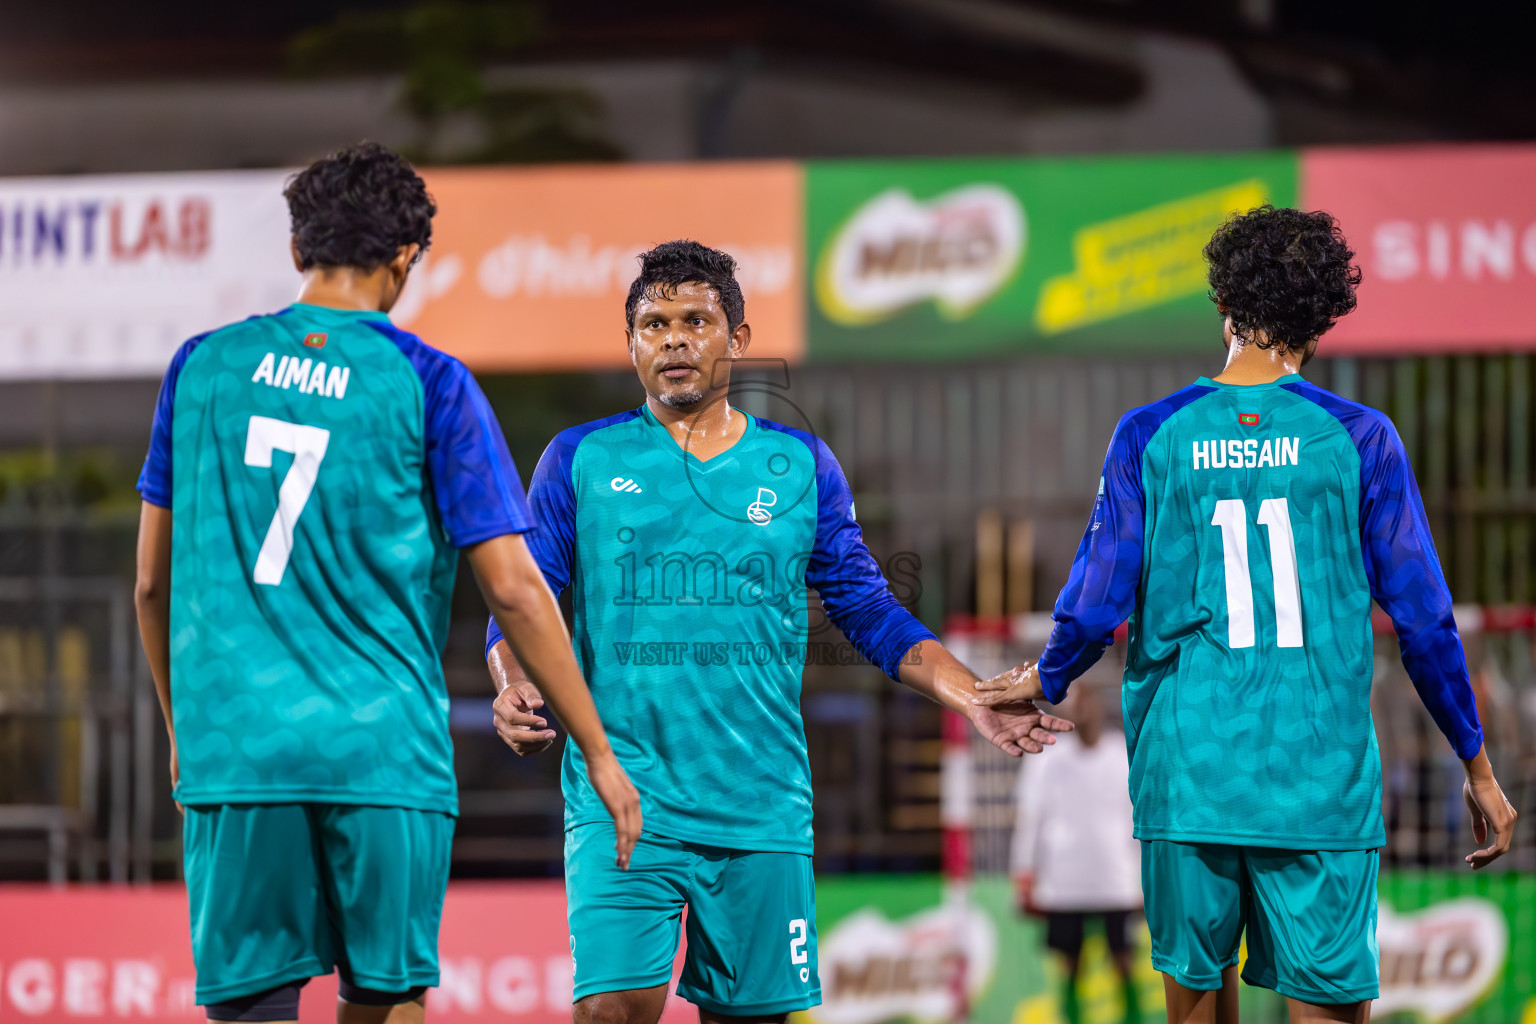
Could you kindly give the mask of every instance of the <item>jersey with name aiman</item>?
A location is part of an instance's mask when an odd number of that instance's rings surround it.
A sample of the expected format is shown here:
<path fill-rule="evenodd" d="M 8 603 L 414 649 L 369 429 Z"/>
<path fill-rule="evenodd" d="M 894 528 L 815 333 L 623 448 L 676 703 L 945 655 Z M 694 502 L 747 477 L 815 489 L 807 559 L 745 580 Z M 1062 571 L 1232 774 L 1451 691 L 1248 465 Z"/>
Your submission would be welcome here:
<path fill-rule="evenodd" d="M 1482 737 L 1450 601 L 1405 450 L 1387 417 L 1289 375 L 1267 385 L 1233 386 L 1206 379 L 1122 418 L 1111 443 L 1092 520 L 1055 611 L 1056 627 L 1039 665 L 1048 698 L 1059 701 L 1069 682 L 1094 662 L 1120 622 L 1131 620 L 1123 697 L 1137 838 L 1311 849 L 1366 849 L 1384 844 L 1380 762 L 1370 710 L 1373 652 L 1370 616 L 1373 596 L 1395 622 L 1408 672 L 1437 722 L 1462 758 L 1476 755 Z"/>
<path fill-rule="evenodd" d="M 383 315 L 297 304 L 274 315 L 254 317 L 188 341 L 177 353 L 164 379 L 140 490 L 146 502 L 172 509 L 170 687 L 180 769 L 177 797 L 184 804 L 311 802 L 391 806 L 458 812 L 442 657 L 458 548 L 531 527 L 525 497 L 498 424 L 477 384 L 462 364 L 396 328 Z"/>
<path fill-rule="evenodd" d="M 748 415 L 746 432 L 731 448 L 704 461 L 683 450 L 646 407 L 563 431 L 549 446 L 530 480 L 529 497 L 537 525 L 528 542 L 554 592 L 572 589 L 576 653 L 617 756 L 639 790 L 646 831 L 726 849 L 812 853 L 812 785 L 800 708 L 801 677 L 809 644 L 852 656 L 832 644 L 824 621 L 808 614 L 807 587 L 816 589 L 826 614 L 865 657 L 894 677 L 906 652 L 932 635 L 898 603 L 862 538 L 846 479 L 827 445 L 809 433 Z M 581 752 L 568 742 L 562 764 L 567 828 L 609 818 L 589 783 Z M 492 621 L 486 649 L 502 637 Z"/>

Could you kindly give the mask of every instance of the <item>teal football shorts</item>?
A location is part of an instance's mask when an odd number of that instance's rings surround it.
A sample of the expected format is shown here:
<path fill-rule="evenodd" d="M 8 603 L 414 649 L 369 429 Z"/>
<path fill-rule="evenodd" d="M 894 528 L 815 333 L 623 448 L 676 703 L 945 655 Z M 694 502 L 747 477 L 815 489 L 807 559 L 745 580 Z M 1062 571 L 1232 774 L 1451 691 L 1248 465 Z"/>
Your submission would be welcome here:
<path fill-rule="evenodd" d="M 185 862 L 198 1004 L 223 1002 L 340 969 L 355 986 L 390 993 L 438 983 L 437 937 L 448 877 L 454 821 L 448 814 L 402 808 L 324 804 L 230 805 L 187 806 L 184 827 Z"/>
<path fill-rule="evenodd" d="M 687 954 L 677 994 L 702 1009 L 733 1016 L 775 1015 L 820 1004 L 812 857 L 803 854 L 722 849 L 643 832 L 625 872 L 615 865 L 613 824 L 593 823 L 573 827 L 566 834 L 566 878 L 576 1001 L 597 993 L 647 988 L 669 984 L 678 947 L 680 918 L 687 907 Z"/>
<path fill-rule="evenodd" d="M 1379 993 L 1379 955 L 1376 935 L 1378 851 L 1307 851 L 1152 840 L 1141 843 L 1146 918 L 1151 933 L 1153 965 L 1189 990 L 1219 990 L 1222 970 L 1237 963 L 1241 938 L 1246 930 L 1247 960 L 1242 975 L 1244 981 L 1308 1003 L 1331 1006 L 1375 999 Z"/>

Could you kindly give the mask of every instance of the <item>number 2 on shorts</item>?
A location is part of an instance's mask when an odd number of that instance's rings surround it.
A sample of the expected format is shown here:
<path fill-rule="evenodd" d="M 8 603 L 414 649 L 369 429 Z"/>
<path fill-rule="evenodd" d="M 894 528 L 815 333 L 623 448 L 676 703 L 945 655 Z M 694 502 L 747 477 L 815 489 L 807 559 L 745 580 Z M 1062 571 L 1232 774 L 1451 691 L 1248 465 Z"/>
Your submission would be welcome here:
<path fill-rule="evenodd" d="M 792 937 L 790 944 L 791 962 L 795 965 L 806 965 L 809 961 L 809 954 L 806 948 L 807 942 L 807 919 L 795 919 L 789 922 L 789 932 Z M 802 982 L 809 981 L 809 966 L 802 966 L 799 971 Z"/>
<path fill-rule="evenodd" d="M 320 467 L 328 447 L 330 433 L 327 429 L 254 415 L 249 420 L 244 460 L 248 466 L 271 469 L 274 450 L 294 454 L 294 460 L 279 489 L 277 508 L 258 554 L 253 575 L 254 583 L 275 586 L 281 583 L 292 552 L 294 527 L 314 488 Z"/>

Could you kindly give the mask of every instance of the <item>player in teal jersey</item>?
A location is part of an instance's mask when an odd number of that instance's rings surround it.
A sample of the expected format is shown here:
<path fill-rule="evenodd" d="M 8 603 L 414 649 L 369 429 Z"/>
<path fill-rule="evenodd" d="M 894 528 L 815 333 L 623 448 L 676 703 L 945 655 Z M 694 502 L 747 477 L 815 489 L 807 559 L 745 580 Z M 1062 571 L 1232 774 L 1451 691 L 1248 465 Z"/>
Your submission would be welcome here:
<path fill-rule="evenodd" d="M 745 355 L 751 336 L 731 257 L 693 242 L 671 242 L 646 253 L 626 305 L 626 343 L 647 397 L 640 408 L 565 431 L 550 444 L 533 476 L 529 498 L 538 525 L 529 542 L 554 591 L 572 589 L 577 653 L 617 750 L 641 788 L 646 827 L 627 877 L 596 854 L 611 839 L 576 749 L 565 748 L 566 866 L 578 1023 L 655 1024 L 665 1004 L 684 906 L 688 909 L 688 952 L 679 993 L 699 1007 L 702 1021 L 773 1021 L 819 1002 L 813 881 L 811 780 L 799 704 L 808 634 L 807 588 L 815 588 L 829 617 L 870 661 L 918 692 L 971 717 L 980 732 L 1010 754 L 1039 750 L 1069 725 L 1022 704 L 999 716 L 969 704 L 974 678 L 897 602 L 861 536 L 847 482 L 827 446 L 810 433 L 733 409 L 727 399 L 732 361 Z M 487 654 L 498 689 L 498 729 L 520 753 L 544 748 L 555 736 L 535 713 L 540 702 L 492 623 Z"/>
<path fill-rule="evenodd" d="M 164 379 L 143 475 L 137 597 L 141 632 L 170 735 L 172 781 L 185 814 L 185 861 L 199 1002 L 213 1021 L 292 1021 L 307 978 L 339 969 L 342 1023 L 421 1021 L 424 989 L 438 982 L 437 943 L 457 802 L 441 656 L 459 550 L 464 550 L 490 607 L 580 746 L 592 791 L 616 821 L 619 863 L 624 864 L 640 828 L 638 797 L 613 754 L 574 659 L 560 612 L 522 538 L 533 522 L 498 424 L 475 380 L 461 364 L 391 324 L 387 316 L 429 239 L 435 206 L 410 164 L 382 147 L 365 144 L 321 160 L 288 182 L 294 260 L 304 279 L 297 304 L 193 338 L 178 351 Z"/>
<path fill-rule="evenodd" d="M 1291 1020 L 1365 1020 L 1378 990 L 1376 923 L 1377 848 L 1384 844 L 1380 763 L 1370 712 L 1373 597 L 1394 621 L 1405 666 L 1425 705 L 1466 766 L 1465 796 L 1478 842 L 1495 841 L 1465 859 L 1477 869 L 1508 849 L 1515 815 L 1492 774 L 1444 579 L 1406 452 L 1387 416 L 1307 383 L 1299 374 L 1324 332 L 1353 307 L 1359 275 L 1341 232 L 1327 214 L 1265 207 L 1235 218 L 1218 230 L 1206 250 L 1214 299 L 1225 318 L 1226 369 L 1122 418 L 1111 441 L 1094 513 L 1054 613 L 1057 624 L 1037 666 L 978 700 L 987 707 L 1043 697 L 1054 702 L 1098 658 L 1121 622 L 1130 621 L 1123 696 L 1136 836 L 1142 841 L 1143 883 L 1155 965 L 1165 974 L 1169 1021 L 1235 1021 L 1238 945 L 1246 930 L 1248 956 L 1243 979 L 1289 996 Z"/>

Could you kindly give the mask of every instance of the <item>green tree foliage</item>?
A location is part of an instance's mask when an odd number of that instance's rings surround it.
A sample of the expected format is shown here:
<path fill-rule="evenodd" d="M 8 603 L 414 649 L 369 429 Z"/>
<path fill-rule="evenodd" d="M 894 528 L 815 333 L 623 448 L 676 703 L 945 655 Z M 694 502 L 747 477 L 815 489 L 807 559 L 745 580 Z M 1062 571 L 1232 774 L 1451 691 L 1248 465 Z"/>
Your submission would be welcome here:
<path fill-rule="evenodd" d="M 497 82 L 487 69 L 509 63 L 539 35 L 540 11 L 534 3 L 514 0 L 472 3 L 465 0 L 426 0 L 409 7 L 393 10 L 344 13 L 328 24 L 302 32 L 289 45 L 291 68 L 301 74 L 397 73 L 403 76 L 397 105 L 417 124 L 416 138 L 406 154 L 422 163 L 512 163 L 618 159 L 622 154 L 598 129 L 602 108 L 600 100 L 585 89 L 513 85 Z"/>

